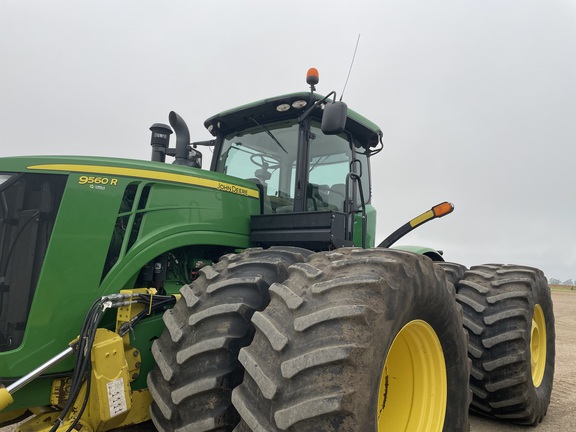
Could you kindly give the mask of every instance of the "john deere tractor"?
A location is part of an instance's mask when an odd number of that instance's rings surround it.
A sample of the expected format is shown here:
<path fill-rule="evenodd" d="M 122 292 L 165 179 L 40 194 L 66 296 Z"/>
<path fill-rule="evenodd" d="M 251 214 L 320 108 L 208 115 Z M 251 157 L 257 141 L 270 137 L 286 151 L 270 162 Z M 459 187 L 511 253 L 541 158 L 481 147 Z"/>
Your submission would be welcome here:
<path fill-rule="evenodd" d="M 337 100 L 334 91 L 323 97 L 315 92 L 319 74 L 312 68 L 307 77 L 310 91 L 274 97 L 216 114 L 203 123 L 214 139 L 191 143 L 187 126 L 179 115 L 171 111 L 168 124 L 153 124 L 151 162 L 99 157 L 42 156 L 0 158 L 0 426 L 20 422 L 17 430 L 29 432 L 72 431 L 100 432 L 149 421 L 160 431 L 468 431 L 468 407 L 477 413 L 530 426 L 541 422 L 549 404 L 554 368 L 554 319 L 549 289 L 541 270 L 524 266 L 492 264 L 470 267 L 445 262 L 440 252 L 426 247 L 391 247 L 405 233 L 454 209 L 450 203 L 442 203 L 414 218 L 376 245 L 376 212 L 371 202 L 370 160 L 383 149 L 381 129 Z M 201 147 L 211 147 L 213 155 L 209 170 L 201 170 Z M 177 143 L 169 147 L 172 133 Z"/>

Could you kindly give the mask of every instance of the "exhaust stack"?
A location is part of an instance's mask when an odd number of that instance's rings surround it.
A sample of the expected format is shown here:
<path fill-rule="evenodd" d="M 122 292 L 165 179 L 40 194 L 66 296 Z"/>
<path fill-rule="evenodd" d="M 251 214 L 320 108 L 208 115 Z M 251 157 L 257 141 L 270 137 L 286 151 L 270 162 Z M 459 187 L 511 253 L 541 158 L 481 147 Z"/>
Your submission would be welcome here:
<path fill-rule="evenodd" d="M 178 114 L 173 111 L 171 111 L 169 115 L 169 121 L 176 135 L 176 139 L 175 160 L 173 164 L 190 166 L 191 167 L 199 167 L 197 161 L 189 159 L 189 154 L 191 149 L 190 144 L 190 137 L 189 130 L 184 120 Z"/>

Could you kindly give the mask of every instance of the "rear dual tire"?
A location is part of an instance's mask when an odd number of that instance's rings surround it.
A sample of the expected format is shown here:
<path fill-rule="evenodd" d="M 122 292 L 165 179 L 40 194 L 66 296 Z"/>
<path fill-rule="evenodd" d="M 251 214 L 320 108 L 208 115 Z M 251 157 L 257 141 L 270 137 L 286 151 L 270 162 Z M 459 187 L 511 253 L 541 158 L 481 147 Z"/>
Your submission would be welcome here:
<path fill-rule="evenodd" d="M 457 288 L 457 301 L 462 305 L 464 313 L 464 325 L 469 334 L 469 356 L 472 362 L 470 384 L 473 394 L 471 410 L 476 413 L 520 424 L 535 425 L 542 421 L 549 405 L 553 381 L 555 356 L 555 341 L 554 318 L 550 290 L 542 272 L 535 268 L 512 265 L 484 265 L 471 268 L 460 281 Z"/>

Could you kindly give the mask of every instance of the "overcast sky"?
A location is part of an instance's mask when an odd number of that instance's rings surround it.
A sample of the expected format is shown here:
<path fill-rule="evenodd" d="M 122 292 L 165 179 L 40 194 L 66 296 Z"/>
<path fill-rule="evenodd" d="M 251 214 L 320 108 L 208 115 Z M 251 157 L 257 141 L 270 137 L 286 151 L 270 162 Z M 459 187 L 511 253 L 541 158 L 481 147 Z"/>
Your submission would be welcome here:
<path fill-rule="evenodd" d="M 516 263 L 542 268 L 548 277 L 576 280 L 576 0 L 441 0 L 207 1 L 79 0 L 57 1 L 0 0 L 0 155 L 75 154 L 150 159 L 149 126 L 156 122 L 168 123 L 168 111 L 175 110 L 187 121 L 194 141 L 211 139 L 202 122 L 217 112 L 263 98 L 306 89 L 305 74 L 309 66 L 320 69 L 319 92 L 342 91 L 358 35 L 360 43 L 344 99 L 350 107 L 376 122 L 384 132 L 385 149 L 373 159 L 373 202 L 379 212 L 377 240 L 433 205 L 445 200 L 455 203 L 456 211 L 448 217 L 428 223 L 398 243 L 420 244 L 443 249 L 445 258 L 468 266 L 488 262 Z M 204 150 L 205 165 L 211 154 Z"/>

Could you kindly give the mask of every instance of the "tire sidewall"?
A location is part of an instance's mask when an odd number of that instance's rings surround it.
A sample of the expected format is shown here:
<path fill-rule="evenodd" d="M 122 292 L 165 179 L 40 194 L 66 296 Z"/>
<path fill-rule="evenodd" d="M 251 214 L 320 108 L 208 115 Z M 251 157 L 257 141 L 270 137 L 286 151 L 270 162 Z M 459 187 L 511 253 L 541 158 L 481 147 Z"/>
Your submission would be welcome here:
<path fill-rule="evenodd" d="M 437 275 L 438 283 L 431 283 L 425 279 L 425 272 L 413 279 L 415 287 L 401 287 L 391 292 L 395 295 L 387 296 L 386 311 L 374 325 L 383 331 L 374 331 L 373 351 L 367 355 L 382 359 L 379 368 L 371 370 L 367 384 L 372 388 L 368 407 L 375 407 L 378 403 L 380 381 L 385 362 L 395 338 L 405 325 L 415 320 L 421 320 L 431 326 L 439 340 L 443 351 L 446 368 L 447 390 L 446 410 L 443 431 L 468 431 L 468 416 L 461 413 L 467 413 L 470 400 L 470 393 L 468 385 L 469 373 L 466 339 L 462 324 L 462 315 L 460 307 L 456 305 L 453 290 L 445 286 L 443 270 L 439 269 L 441 273 Z M 377 430 L 376 418 L 372 430 Z M 366 415 L 374 417 L 373 412 Z"/>
<path fill-rule="evenodd" d="M 536 410 L 542 415 L 536 420 L 538 424 L 546 413 L 551 396 L 555 364 L 555 330 L 553 308 L 550 290 L 547 283 L 541 276 L 537 278 L 536 282 L 533 287 L 533 293 L 530 306 L 531 322 L 533 317 L 534 307 L 538 304 L 542 309 L 544 315 L 546 331 L 546 363 L 543 377 L 539 387 L 534 386 L 530 367 L 527 371 L 527 379 L 530 384 L 530 398 L 540 405 Z M 530 364 L 531 358 L 531 354 L 530 345 L 531 339 L 529 339 L 526 349 L 529 357 L 528 364 Z"/>

